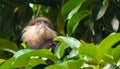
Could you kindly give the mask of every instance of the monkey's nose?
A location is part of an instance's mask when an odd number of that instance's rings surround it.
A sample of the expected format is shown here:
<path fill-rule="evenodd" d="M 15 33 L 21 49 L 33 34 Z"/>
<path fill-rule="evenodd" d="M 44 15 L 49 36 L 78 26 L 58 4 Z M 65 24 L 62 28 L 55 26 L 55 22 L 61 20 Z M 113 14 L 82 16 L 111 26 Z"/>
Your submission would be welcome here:
<path fill-rule="evenodd" d="M 42 23 L 42 25 L 46 24 L 42 21 L 38 21 L 40 22 L 36 22 L 36 25 L 41 25 Z"/>

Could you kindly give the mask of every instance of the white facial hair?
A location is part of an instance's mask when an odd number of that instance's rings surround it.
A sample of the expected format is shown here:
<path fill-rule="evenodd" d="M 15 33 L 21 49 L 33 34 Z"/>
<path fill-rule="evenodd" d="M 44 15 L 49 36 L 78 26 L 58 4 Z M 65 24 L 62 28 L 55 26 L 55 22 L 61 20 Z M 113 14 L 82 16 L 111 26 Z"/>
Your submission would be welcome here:
<path fill-rule="evenodd" d="M 32 46 L 37 47 L 38 47 L 42 44 L 43 44 L 45 40 L 50 39 L 52 39 L 56 37 L 57 36 L 55 31 L 54 31 L 47 26 L 43 24 L 42 25 L 40 24 L 41 25 L 28 26 L 23 30 L 23 34 L 22 37 L 23 41 L 27 43 L 30 47 L 34 47 Z"/>

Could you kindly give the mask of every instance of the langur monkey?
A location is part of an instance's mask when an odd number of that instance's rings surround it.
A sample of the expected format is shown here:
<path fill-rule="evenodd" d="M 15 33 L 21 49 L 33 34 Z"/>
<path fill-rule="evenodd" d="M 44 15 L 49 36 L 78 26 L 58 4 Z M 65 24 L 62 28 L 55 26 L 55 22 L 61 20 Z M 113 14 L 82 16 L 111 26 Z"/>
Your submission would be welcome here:
<path fill-rule="evenodd" d="M 52 28 L 51 21 L 50 20 L 44 17 L 39 17 L 34 19 L 33 19 L 29 22 L 28 26 L 26 26 L 22 32 L 23 32 L 22 39 L 23 41 L 27 43 L 28 46 L 33 49 L 50 48 L 53 47 L 53 40 L 52 42 L 53 38 L 57 37 L 57 35 L 55 31 L 54 32 Z"/>

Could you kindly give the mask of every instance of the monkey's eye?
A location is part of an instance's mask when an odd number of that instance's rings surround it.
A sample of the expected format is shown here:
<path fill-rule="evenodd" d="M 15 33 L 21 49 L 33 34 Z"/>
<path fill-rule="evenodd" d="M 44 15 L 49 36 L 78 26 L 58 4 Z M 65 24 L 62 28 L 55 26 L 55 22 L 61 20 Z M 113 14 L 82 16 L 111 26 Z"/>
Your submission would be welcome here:
<path fill-rule="evenodd" d="M 37 25 L 41 24 L 40 20 L 39 22 L 36 22 Z"/>
<path fill-rule="evenodd" d="M 49 26 L 49 23 L 46 21 L 42 21 L 48 26 Z"/>
<path fill-rule="evenodd" d="M 45 23 L 49 23 L 47 21 L 43 21 Z"/>
<path fill-rule="evenodd" d="M 39 25 L 43 23 L 43 21 L 38 21 L 34 24 Z"/>

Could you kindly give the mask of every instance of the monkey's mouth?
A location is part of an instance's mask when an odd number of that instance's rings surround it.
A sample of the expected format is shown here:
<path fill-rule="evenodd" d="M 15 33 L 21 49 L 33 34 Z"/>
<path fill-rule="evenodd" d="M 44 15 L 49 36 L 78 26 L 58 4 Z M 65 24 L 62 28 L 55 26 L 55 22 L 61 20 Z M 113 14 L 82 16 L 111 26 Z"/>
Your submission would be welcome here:
<path fill-rule="evenodd" d="M 38 29 L 36 28 L 42 29 L 46 29 L 48 27 L 44 25 L 39 25 L 35 28 Z"/>

